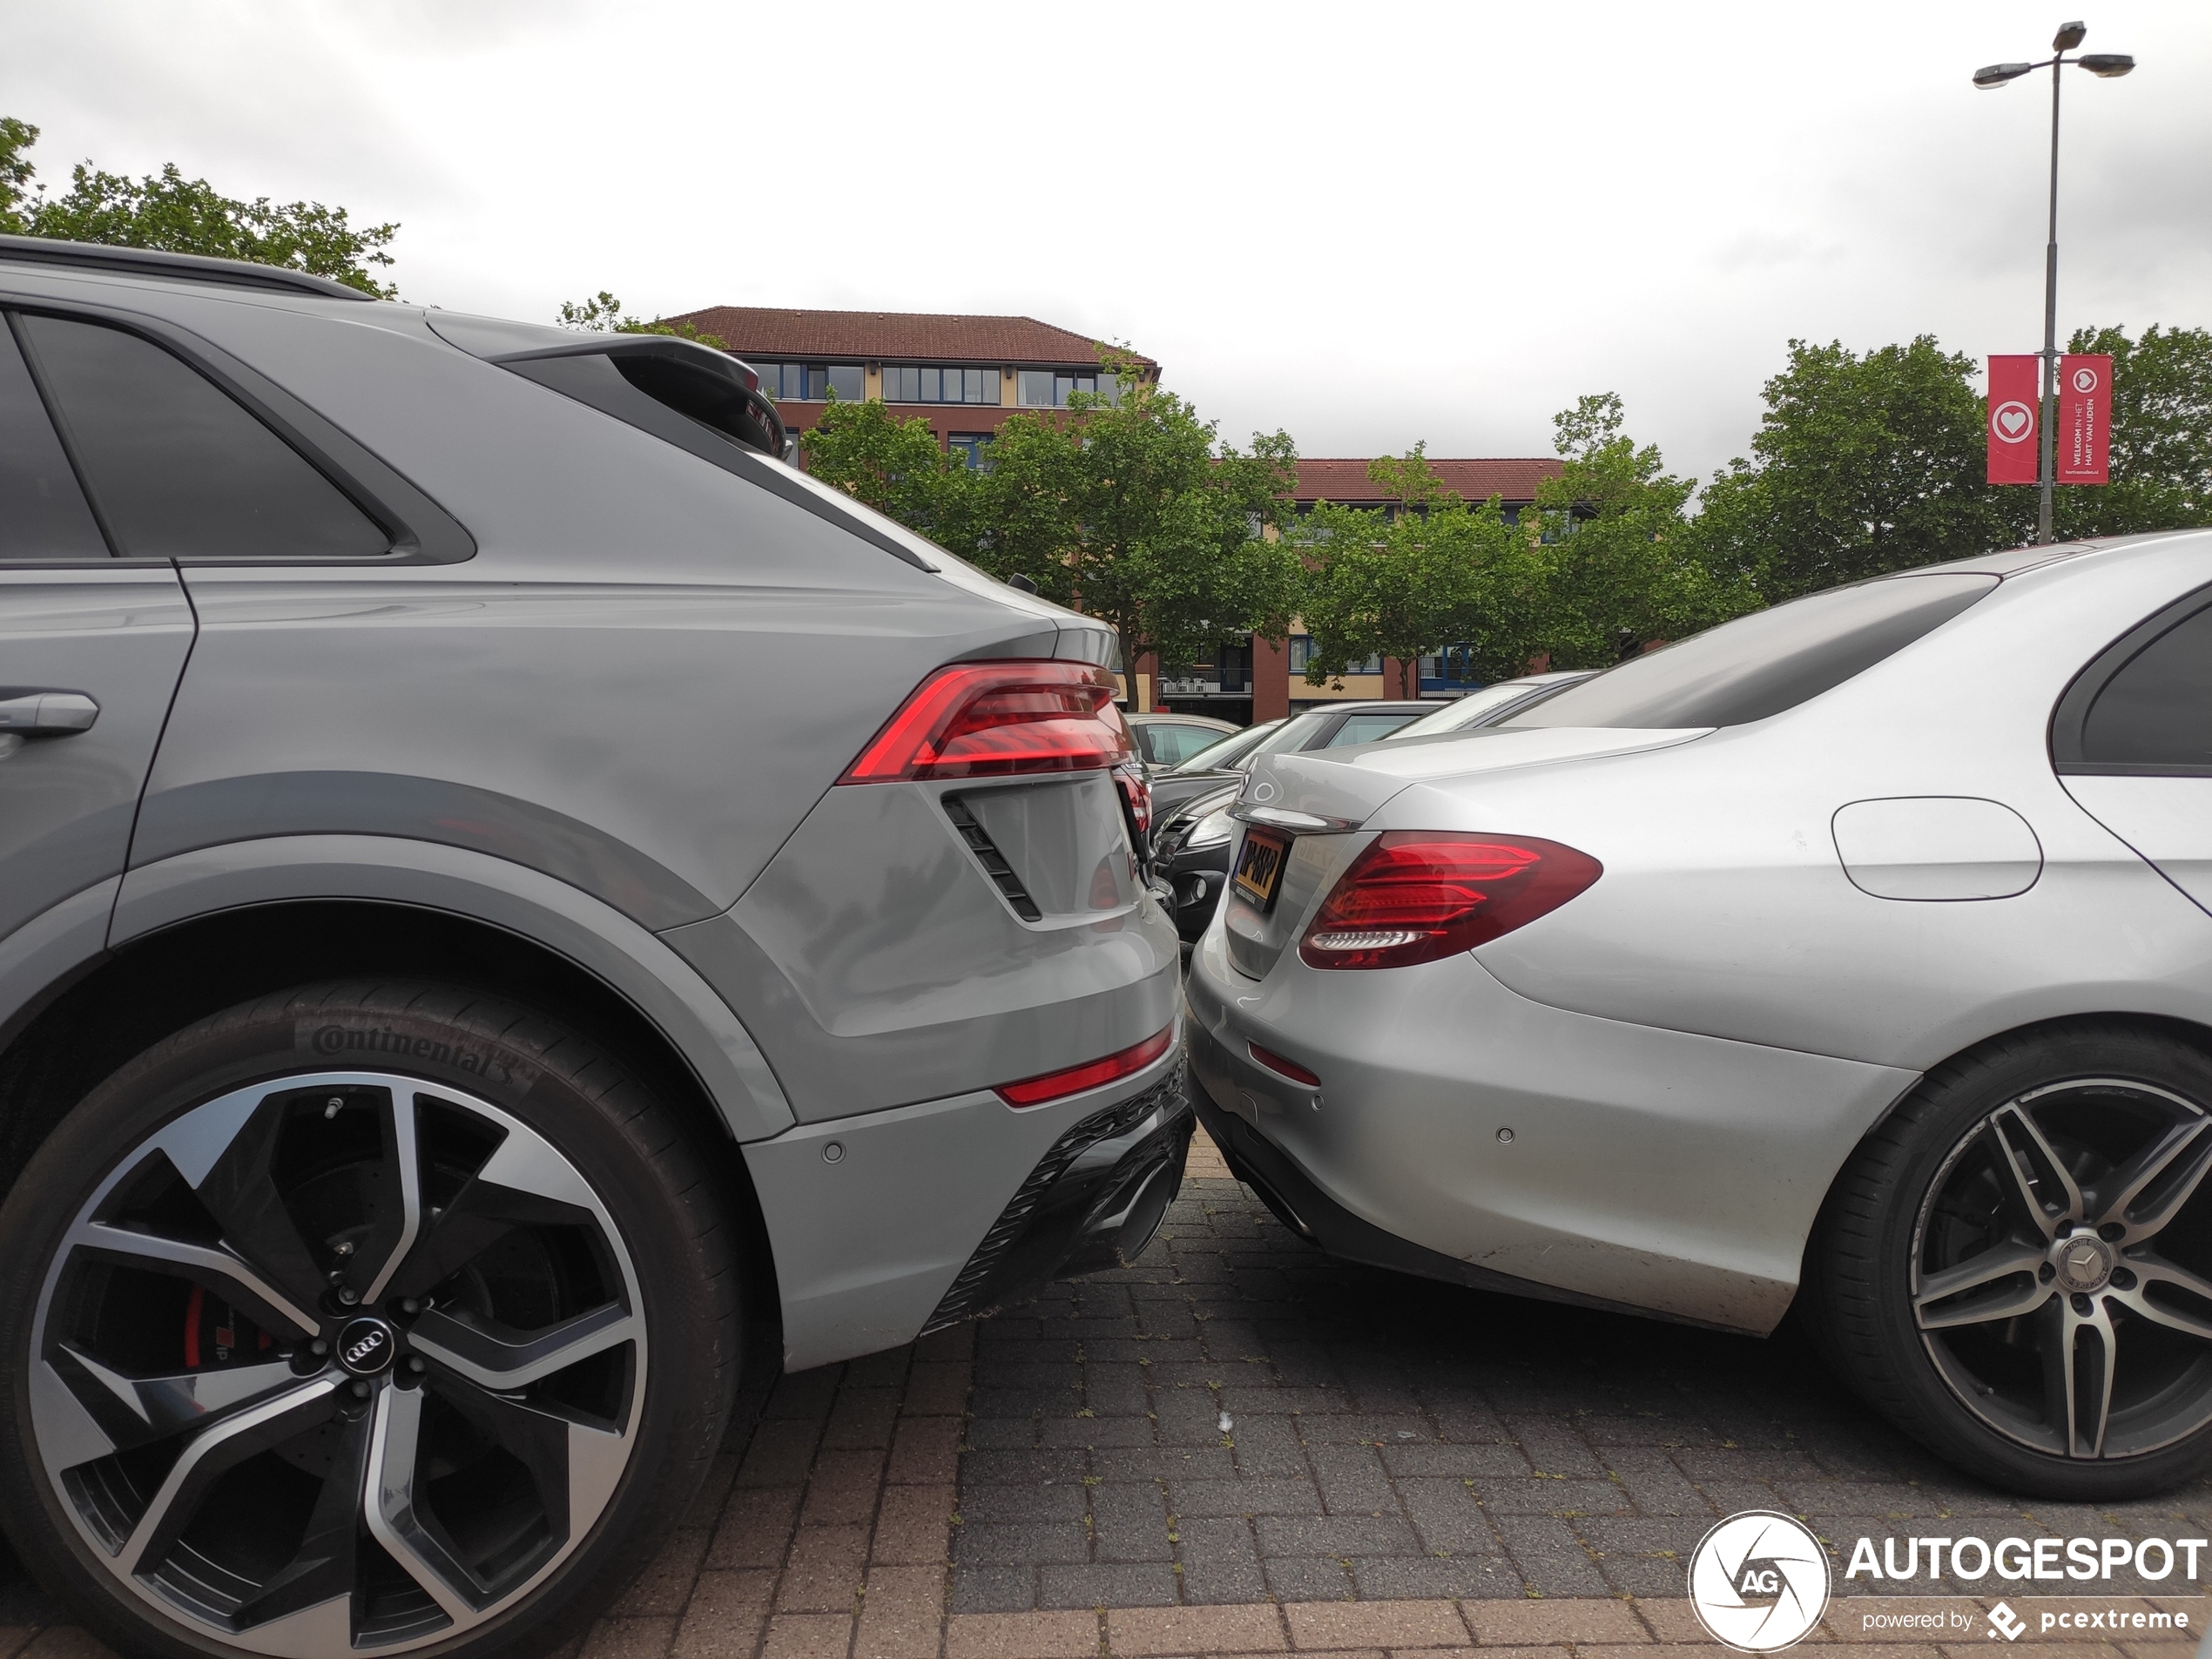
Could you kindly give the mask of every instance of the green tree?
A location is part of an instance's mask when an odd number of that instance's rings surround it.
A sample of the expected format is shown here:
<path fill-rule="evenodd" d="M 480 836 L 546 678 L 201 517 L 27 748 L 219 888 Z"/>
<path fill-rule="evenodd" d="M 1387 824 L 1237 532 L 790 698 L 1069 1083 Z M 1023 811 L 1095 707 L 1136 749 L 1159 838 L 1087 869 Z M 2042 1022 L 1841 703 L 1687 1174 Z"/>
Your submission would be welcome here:
<path fill-rule="evenodd" d="M 1561 474 L 1540 485 L 1521 528 L 1543 561 L 1545 595 L 1536 645 L 1557 666 L 1603 666 L 1654 640 L 1679 638 L 1758 606 L 1759 594 L 1739 573 L 1710 568 L 1684 516 L 1694 483 L 1666 472 L 1656 446 L 1638 446 L 1622 431 L 1626 415 L 1617 394 L 1587 395 L 1554 417 L 1555 448 L 1564 461 Z"/>
<path fill-rule="evenodd" d="M 1770 603 L 1840 583 L 2018 543 L 2033 524 L 2033 493 L 1986 484 L 1983 397 L 1973 387 L 1973 359 L 1941 351 L 1932 335 L 1857 354 L 1836 342 L 1823 347 L 1792 340 L 1786 368 L 1764 387 L 1766 410 L 1749 460 L 1737 458 L 1707 487 L 1694 530 L 1698 554 L 1708 569 L 1727 578 L 1748 582 Z"/>
<path fill-rule="evenodd" d="M 2110 457 L 2112 482 L 2105 486 L 2060 486 L 2054 494 L 2054 528 L 2060 539 L 2212 525 L 2212 332 L 2199 328 L 2162 329 L 2154 323 L 2132 342 L 2122 327 L 2085 327 L 2072 335 L 2070 352 L 2109 354 L 2114 359 Z"/>
<path fill-rule="evenodd" d="M 984 532 L 978 520 L 982 474 L 971 471 L 961 456 L 947 451 L 924 417 L 899 420 L 880 400 L 840 401 L 833 396 L 815 427 L 801 437 L 805 462 L 809 474 L 937 541 L 948 550 L 973 558 Z"/>
<path fill-rule="evenodd" d="M 603 290 L 583 302 L 563 301 L 556 321 L 560 327 L 583 332 L 613 332 L 679 337 L 726 352 L 727 344 L 717 335 L 700 330 L 688 321 L 669 321 L 658 318 L 649 320 L 624 314 L 622 302 L 608 291 Z"/>
<path fill-rule="evenodd" d="M 14 117 L 0 117 L 0 234 L 30 234 L 30 222 L 24 208 L 28 200 L 35 207 L 30 190 L 36 170 L 25 153 L 36 142 L 40 130 Z"/>
<path fill-rule="evenodd" d="M 1417 658 L 1447 644 L 1473 645 L 1477 671 L 1488 678 L 1517 671 L 1527 657 L 1544 588 L 1542 556 L 1535 542 L 1507 524 L 1497 499 L 1473 506 L 1440 484 L 1419 443 L 1403 457 L 1377 457 L 1367 470 L 1387 503 L 1379 509 L 1358 509 L 1322 502 L 1297 526 L 1305 560 L 1299 613 L 1314 644 L 1305 674 L 1308 684 L 1325 685 L 1371 656 L 1398 662 L 1401 697 L 1414 696 L 1413 671 Z"/>
<path fill-rule="evenodd" d="M 391 297 L 395 289 L 377 280 L 371 267 L 389 267 L 395 261 L 386 250 L 400 228 L 395 222 L 355 228 L 346 209 L 308 201 L 277 204 L 264 197 L 250 201 L 222 196 L 206 179 L 186 179 L 173 163 L 136 180 L 81 163 L 72 167 L 71 189 L 57 199 L 32 185 L 35 172 L 26 155 L 39 130 L 14 118 L 0 118 L 0 229 L 35 235 L 260 262 L 327 277 L 379 297 Z"/>
<path fill-rule="evenodd" d="M 988 544 L 977 547 L 978 563 L 1001 577 L 1019 571 L 1116 629 L 1130 670 L 1148 652 L 1168 663 L 1184 663 L 1248 634 L 1281 641 L 1297 605 L 1299 570 L 1295 551 L 1264 533 L 1286 523 L 1296 478 L 1296 449 L 1287 434 L 1256 435 L 1248 451 L 1217 442 L 1217 423 L 1202 421 L 1189 403 L 1103 353 L 1102 367 L 1117 374 L 1117 394 L 1074 394 L 1067 411 L 1017 414 L 1002 425 L 988 452 Z"/>

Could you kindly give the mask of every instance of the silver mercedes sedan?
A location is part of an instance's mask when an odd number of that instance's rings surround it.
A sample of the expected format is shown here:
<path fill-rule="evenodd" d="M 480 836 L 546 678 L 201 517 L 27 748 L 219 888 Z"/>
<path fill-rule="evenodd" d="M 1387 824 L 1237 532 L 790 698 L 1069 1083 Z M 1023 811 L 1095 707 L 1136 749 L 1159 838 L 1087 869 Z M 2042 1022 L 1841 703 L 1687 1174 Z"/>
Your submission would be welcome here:
<path fill-rule="evenodd" d="M 1241 795 L 1230 895 L 1193 955 L 1186 1022 L 1200 1116 L 1233 1166 L 1291 1226 L 1338 1255 L 1468 1285 L 1764 1335 L 1795 1306 L 1837 1368 L 1873 1407 L 1950 1460 L 2012 1489 L 2094 1501 L 2179 1483 L 2212 1453 L 2212 531 L 2007 552 L 1832 590 L 1743 618 L 1570 687 L 1495 728 L 1259 760 Z"/>

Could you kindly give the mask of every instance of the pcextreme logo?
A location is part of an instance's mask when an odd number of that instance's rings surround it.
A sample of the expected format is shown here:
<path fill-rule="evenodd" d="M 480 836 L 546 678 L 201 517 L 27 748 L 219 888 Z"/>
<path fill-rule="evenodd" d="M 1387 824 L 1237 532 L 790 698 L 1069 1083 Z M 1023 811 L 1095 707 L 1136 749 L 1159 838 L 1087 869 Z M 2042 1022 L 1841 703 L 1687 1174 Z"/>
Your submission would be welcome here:
<path fill-rule="evenodd" d="M 1740 1652 L 1769 1653 L 1789 1648 L 1805 1637 L 1818 1622 L 1830 1598 L 1831 1579 L 1828 1554 L 1812 1533 L 1794 1518 L 1771 1512 L 1752 1511 L 1732 1515 L 1710 1529 L 1693 1553 L 1689 1571 L 1689 1596 L 1700 1622 L 1715 1639 Z"/>

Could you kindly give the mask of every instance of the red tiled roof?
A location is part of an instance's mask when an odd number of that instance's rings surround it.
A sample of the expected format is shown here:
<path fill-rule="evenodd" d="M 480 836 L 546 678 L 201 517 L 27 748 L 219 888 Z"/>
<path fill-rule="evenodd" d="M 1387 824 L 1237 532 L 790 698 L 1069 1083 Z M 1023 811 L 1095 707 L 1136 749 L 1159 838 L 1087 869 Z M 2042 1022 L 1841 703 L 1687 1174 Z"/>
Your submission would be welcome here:
<path fill-rule="evenodd" d="M 1430 469 L 1445 487 L 1473 502 L 1481 502 L 1494 495 L 1511 503 L 1531 501 L 1540 482 L 1561 475 L 1564 463 L 1553 457 L 1482 459 L 1429 458 Z M 1367 460 L 1300 458 L 1295 498 L 1302 503 L 1325 498 L 1338 503 L 1371 502 L 1382 499 L 1381 490 L 1369 479 Z"/>
<path fill-rule="evenodd" d="M 1026 317 L 838 311 L 713 306 L 664 320 L 687 322 L 721 339 L 738 355 L 779 360 L 895 361 L 915 360 L 975 363 L 1096 366 L 1099 344 L 1083 335 Z M 1141 366 L 1157 367 L 1150 358 L 1129 352 L 1130 360 Z"/>

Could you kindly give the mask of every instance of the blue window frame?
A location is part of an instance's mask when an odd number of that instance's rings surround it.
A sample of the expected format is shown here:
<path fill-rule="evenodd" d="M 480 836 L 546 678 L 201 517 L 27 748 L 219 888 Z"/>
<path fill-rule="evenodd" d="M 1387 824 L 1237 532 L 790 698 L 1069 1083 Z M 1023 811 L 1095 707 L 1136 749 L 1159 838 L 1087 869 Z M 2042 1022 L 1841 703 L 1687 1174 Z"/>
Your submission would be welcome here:
<path fill-rule="evenodd" d="M 972 470 L 988 470 L 990 464 L 988 450 L 992 441 L 992 434 L 954 433 L 948 435 L 947 442 L 949 452 L 963 459 L 967 467 Z"/>
<path fill-rule="evenodd" d="M 1424 695 L 1461 694 L 1480 688 L 1485 683 L 1474 667 L 1473 644 L 1463 643 L 1446 646 L 1441 652 L 1419 658 L 1419 687 Z"/>

